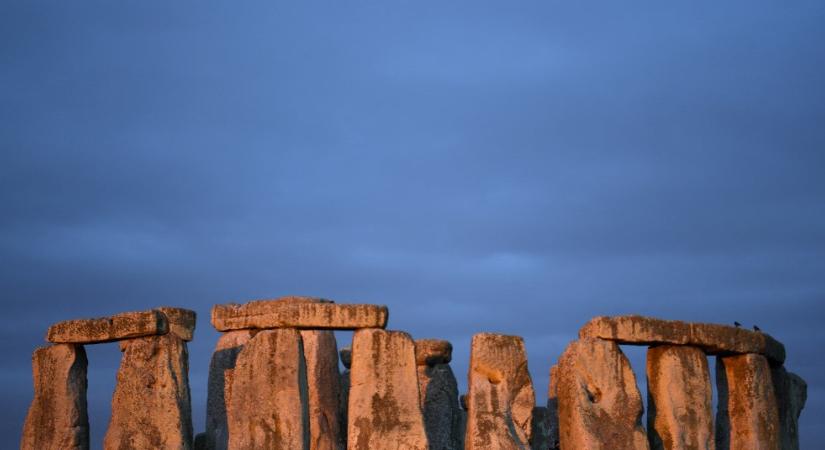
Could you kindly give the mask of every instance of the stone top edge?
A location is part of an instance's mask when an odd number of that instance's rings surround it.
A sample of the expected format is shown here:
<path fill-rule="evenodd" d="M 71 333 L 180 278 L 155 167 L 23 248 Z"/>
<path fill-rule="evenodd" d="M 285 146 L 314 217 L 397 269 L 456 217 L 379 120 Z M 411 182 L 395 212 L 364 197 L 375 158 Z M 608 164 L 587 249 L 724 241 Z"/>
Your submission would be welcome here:
<path fill-rule="evenodd" d="M 215 306 L 234 307 L 238 307 L 250 305 L 282 304 L 297 303 L 313 303 L 334 304 L 335 301 L 325 298 L 308 296 L 289 295 L 278 297 L 253 299 L 245 302 L 239 302 L 231 301 L 226 303 L 213 305 Z"/>
<path fill-rule="evenodd" d="M 166 311 L 185 314 L 197 315 L 196 311 L 185 308 L 173 306 L 166 306 L 164 305 L 151 308 L 146 310 L 126 311 L 116 313 L 106 316 L 86 317 L 62 320 L 54 323 L 49 327 L 69 323 L 100 321 L 107 321 L 111 322 L 117 319 L 119 319 L 141 315 L 149 315 L 156 313 L 166 316 L 165 310 Z"/>
<path fill-rule="evenodd" d="M 360 303 L 347 303 L 321 302 L 291 302 L 271 301 L 264 300 L 241 304 L 233 303 L 219 304 L 213 305 L 211 311 L 213 316 L 216 314 L 236 314 L 239 316 L 260 316 L 275 313 L 282 311 L 297 310 L 303 308 L 331 308 L 335 309 L 356 308 L 373 308 L 381 310 L 388 311 L 387 305 Z"/>

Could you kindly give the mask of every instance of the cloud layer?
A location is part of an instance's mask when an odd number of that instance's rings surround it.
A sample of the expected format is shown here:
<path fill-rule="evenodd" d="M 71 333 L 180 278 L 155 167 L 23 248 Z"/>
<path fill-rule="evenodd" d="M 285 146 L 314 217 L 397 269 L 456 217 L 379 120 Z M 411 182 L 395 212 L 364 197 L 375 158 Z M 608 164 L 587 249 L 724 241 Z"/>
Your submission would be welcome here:
<path fill-rule="evenodd" d="M 207 322 L 211 304 L 295 293 L 390 305 L 390 327 L 409 330 L 416 337 L 449 337 L 457 348 L 454 366 L 463 386 L 471 334 L 482 330 L 524 335 L 539 396 L 546 395 L 547 371 L 581 324 L 594 315 L 636 313 L 689 320 L 756 323 L 789 346 L 788 367 L 809 381 L 809 401 L 801 422 L 803 448 L 825 439 L 815 420 L 825 412 L 822 320 L 825 315 L 825 90 L 825 4 L 815 1 L 786 5 L 746 2 L 591 6 L 538 2 L 514 6 L 479 4 L 230 4 L 177 3 L 0 4 L 0 285 L 5 313 L 0 320 L 0 342 L 7 358 L 0 375 L 5 408 L 2 434 L 15 446 L 31 394 L 30 357 L 50 322 L 168 304 L 196 309 L 201 322 L 190 352 L 196 430 L 202 430 L 209 356 L 217 335 Z M 119 354 L 112 346 L 90 348 L 90 403 L 95 443 L 101 443 Z M 643 353 L 632 351 L 637 371 L 643 371 Z"/>

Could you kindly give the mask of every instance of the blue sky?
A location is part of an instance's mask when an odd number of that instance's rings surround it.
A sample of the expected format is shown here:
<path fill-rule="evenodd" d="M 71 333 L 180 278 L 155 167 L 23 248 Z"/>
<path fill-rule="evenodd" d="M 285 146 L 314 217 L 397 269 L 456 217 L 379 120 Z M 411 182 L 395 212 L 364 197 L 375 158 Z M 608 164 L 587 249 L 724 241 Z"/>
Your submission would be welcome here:
<path fill-rule="evenodd" d="M 682 4 L 571 2 L 468 3 L 174 2 L 4 2 L 0 3 L 0 284 L 4 313 L 0 319 L 0 344 L 6 356 L 0 375 L 2 437 L 15 446 L 31 394 L 30 355 L 52 321 L 170 305 L 192 308 L 201 315 L 196 339 L 190 346 L 195 430 L 202 432 L 208 362 L 217 334 L 207 322 L 211 304 L 295 294 L 390 305 L 390 327 L 421 337 L 450 338 L 456 349 L 453 367 L 464 387 L 470 338 L 477 331 L 524 335 L 539 396 L 546 396 L 547 371 L 582 324 L 595 315 L 631 313 L 710 322 L 756 324 L 788 345 L 788 368 L 809 381 L 809 401 L 801 420 L 803 447 L 825 440 L 817 419 L 825 414 L 825 330 L 825 61 L 825 3 L 741 1 Z M 90 347 L 90 410 L 94 442 L 102 443 L 119 352 L 110 345 Z M 628 350 L 638 373 L 643 373 L 643 350 Z"/>

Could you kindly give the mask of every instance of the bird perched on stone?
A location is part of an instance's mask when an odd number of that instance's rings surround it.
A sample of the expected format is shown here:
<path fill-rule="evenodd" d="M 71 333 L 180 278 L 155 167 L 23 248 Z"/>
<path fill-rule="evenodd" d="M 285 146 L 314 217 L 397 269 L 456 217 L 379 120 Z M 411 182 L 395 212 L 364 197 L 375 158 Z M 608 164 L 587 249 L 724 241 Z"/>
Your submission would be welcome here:
<path fill-rule="evenodd" d="M 739 328 L 740 326 L 741 328 L 741 323 L 740 323 L 737 321 L 734 322 L 735 327 Z"/>
<path fill-rule="evenodd" d="M 761 330 L 757 325 L 753 325 L 753 330 L 757 332 L 761 332 Z"/>

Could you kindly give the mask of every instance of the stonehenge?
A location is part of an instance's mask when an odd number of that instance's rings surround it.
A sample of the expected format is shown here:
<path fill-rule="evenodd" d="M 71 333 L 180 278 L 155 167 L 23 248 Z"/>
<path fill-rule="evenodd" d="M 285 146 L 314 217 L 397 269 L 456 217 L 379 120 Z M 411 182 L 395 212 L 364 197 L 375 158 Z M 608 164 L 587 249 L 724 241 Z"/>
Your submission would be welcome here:
<path fill-rule="evenodd" d="M 45 339 L 53 345 L 37 349 L 32 357 L 35 394 L 24 424 L 21 449 L 86 449 L 90 448 L 89 425 L 87 414 L 87 360 L 84 345 L 117 342 L 123 354 L 112 399 L 112 413 L 103 444 L 105 449 L 160 448 L 192 449 L 193 435 L 188 377 L 189 365 L 186 342 L 193 339 L 196 317 L 194 311 L 179 308 L 161 307 L 152 310 L 122 313 L 102 318 L 69 320 L 56 323 L 49 327 Z"/>
<path fill-rule="evenodd" d="M 519 336 L 479 332 L 471 338 L 466 394 L 459 396 L 459 384 L 451 367 L 454 346 L 444 339 L 416 339 L 402 331 L 387 330 L 388 312 L 386 305 L 342 304 L 319 298 L 290 296 L 213 306 L 210 323 L 220 333 L 208 369 L 205 430 L 193 427 L 187 343 L 195 337 L 196 313 L 185 308 L 163 307 L 93 319 L 66 320 L 51 325 L 46 334 L 47 346 L 36 349 L 32 357 L 34 394 L 22 431 L 20 449 L 90 449 L 85 345 L 117 342 L 122 353 L 108 427 L 102 439 L 104 450 L 125 449 L 468 450 L 702 449 L 707 450 L 771 449 L 799 449 L 799 418 L 807 399 L 806 381 L 785 369 L 786 350 L 780 342 L 764 333 L 723 325 L 685 322 L 638 316 L 596 317 L 584 325 L 550 369 L 547 400 L 537 403 L 528 365 L 525 341 Z M 645 374 L 647 382 L 647 421 L 642 423 L 645 401 L 621 345 L 647 346 Z M 353 331 L 352 343 L 339 349 L 335 330 Z M 709 356 L 716 357 L 716 380 L 710 379 Z M 713 381 L 718 391 L 717 405 L 713 404 Z"/>

